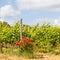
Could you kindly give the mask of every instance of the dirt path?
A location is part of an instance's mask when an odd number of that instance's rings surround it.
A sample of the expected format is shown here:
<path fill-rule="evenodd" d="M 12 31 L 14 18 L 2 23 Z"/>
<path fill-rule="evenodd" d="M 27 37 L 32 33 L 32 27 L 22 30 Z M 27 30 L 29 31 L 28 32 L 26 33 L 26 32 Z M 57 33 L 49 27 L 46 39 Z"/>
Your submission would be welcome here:
<path fill-rule="evenodd" d="M 44 54 L 44 56 L 43 56 L 38 59 L 26 59 L 22 57 L 14 56 L 7 55 L 1 54 L 0 55 L 0 60 L 60 60 L 60 55 L 56 55 Z"/>

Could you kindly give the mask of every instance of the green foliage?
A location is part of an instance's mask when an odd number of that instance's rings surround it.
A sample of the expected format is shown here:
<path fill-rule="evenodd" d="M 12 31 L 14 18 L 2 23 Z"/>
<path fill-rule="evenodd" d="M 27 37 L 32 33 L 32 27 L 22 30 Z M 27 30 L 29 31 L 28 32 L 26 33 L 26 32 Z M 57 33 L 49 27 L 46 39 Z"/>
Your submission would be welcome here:
<path fill-rule="evenodd" d="M 23 29 L 22 27 L 23 31 L 23 37 L 26 37 L 30 39 L 34 42 L 35 46 L 37 47 L 40 52 L 50 52 L 56 49 L 56 47 L 59 47 L 58 50 L 60 47 L 58 46 L 60 43 L 60 27 L 56 26 L 54 27 L 48 24 L 45 24 L 41 26 L 36 25 L 38 26 L 35 26 L 23 25 Z M 0 41 L 6 43 L 10 43 L 12 45 L 16 42 L 14 41 L 20 40 L 20 26 L 18 22 L 13 26 L 10 26 L 8 23 L 4 22 L 2 22 L 4 23 L 0 22 Z M 28 45 L 27 43 L 26 47 Z M 33 47 L 31 46 L 30 46 L 31 48 Z M 53 48 L 54 48 L 54 49 L 53 50 Z M 27 48 L 27 50 L 28 50 L 28 49 Z"/>

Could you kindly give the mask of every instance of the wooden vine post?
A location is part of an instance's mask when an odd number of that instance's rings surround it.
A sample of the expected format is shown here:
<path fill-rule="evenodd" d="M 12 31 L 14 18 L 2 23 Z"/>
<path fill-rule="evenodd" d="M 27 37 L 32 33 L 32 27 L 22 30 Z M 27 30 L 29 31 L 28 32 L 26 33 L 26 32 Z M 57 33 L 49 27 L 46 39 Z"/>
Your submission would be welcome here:
<path fill-rule="evenodd" d="M 22 19 L 20 19 L 20 41 L 22 41 Z"/>

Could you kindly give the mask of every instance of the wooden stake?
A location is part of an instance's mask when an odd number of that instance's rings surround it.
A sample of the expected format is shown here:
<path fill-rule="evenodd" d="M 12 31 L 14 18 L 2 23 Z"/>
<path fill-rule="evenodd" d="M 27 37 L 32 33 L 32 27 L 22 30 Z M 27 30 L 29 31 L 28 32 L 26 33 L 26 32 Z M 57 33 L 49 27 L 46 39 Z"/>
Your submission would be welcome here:
<path fill-rule="evenodd" d="M 22 41 L 22 18 L 20 21 L 20 41 Z"/>

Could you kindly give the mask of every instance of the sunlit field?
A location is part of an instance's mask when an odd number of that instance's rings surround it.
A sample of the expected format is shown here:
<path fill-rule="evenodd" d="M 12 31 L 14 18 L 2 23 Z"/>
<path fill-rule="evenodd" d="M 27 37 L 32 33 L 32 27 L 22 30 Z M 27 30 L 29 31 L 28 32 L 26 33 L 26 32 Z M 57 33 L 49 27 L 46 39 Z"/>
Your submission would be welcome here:
<path fill-rule="evenodd" d="M 59 60 L 60 56 L 60 27 L 56 26 L 52 26 L 49 24 L 45 24 L 41 26 L 37 25 L 33 26 L 25 25 L 23 25 L 22 30 L 22 40 L 20 40 L 20 25 L 18 21 L 15 25 L 11 26 L 6 22 L 0 22 L 0 60 L 4 60 L 2 59 L 9 60 L 21 60 L 19 59 L 26 60 L 30 60 L 28 59 L 32 60 L 36 59 L 36 60 L 40 59 L 38 60 L 47 60 L 48 59 L 53 60 L 51 59 L 55 60 L 55 59 Z"/>
<path fill-rule="evenodd" d="M 0 0 L 0 60 L 60 60 L 60 0 Z"/>

